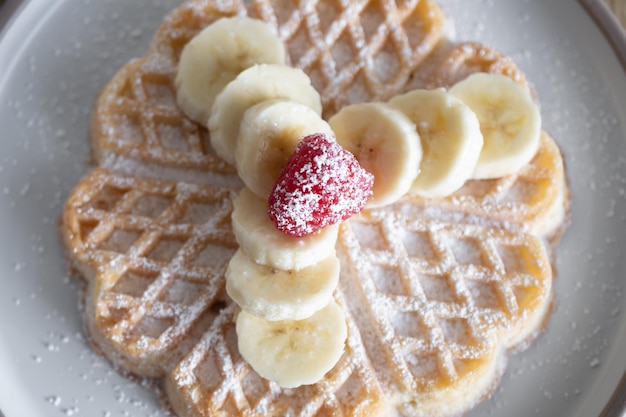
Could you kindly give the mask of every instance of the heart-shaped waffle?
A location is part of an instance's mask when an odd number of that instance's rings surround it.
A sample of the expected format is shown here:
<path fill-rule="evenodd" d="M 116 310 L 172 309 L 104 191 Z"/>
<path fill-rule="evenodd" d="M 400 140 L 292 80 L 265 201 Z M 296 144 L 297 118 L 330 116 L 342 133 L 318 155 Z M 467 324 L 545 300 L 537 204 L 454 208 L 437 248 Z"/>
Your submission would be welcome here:
<path fill-rule="evenodd" d="M 471 181 L 450 197 L 435 200 L 405 197 L 393 206 L 362 212 L 341 226 L 337 249 L 343 266 L 335 297 L 346 312 L 349 333 L 345 351 L 338 364 L 319 383 L 287 390 L 259 377 L 239 355 L 233 321 L 237 306 L 225 295 L 224 269 L 237 246 L 229 225 L 233 197 L 242 184 L 233 169 L 212 153 L 206 129 L 187 119 L 176 105 L 173 83 L 179 54 L 187 41 L 216 18 L 244 13 L 268 22 L 287 46 L 289 63 L 306 71 L 322 96 L 325 116 L 330 116 L 347 103 L 387 99 L 410 88 L 448 86 L 476 71 L 506 74 L 527 88 L 527 81 L 510 59 L 484 46 L 471 43 L 454 44 L 443 38 L 444 16 L 432 0 L 372 1 L 307 0 L 299 2 L 258 0 L 246 4 L 233 0 L 189 0 L 166 17 L 146 56 L 124 66 L 103 89 L 94 111 L 91 139 L 99 166 L 81 180 L 67 200 L 60 229 L 71 266 L 87 279 L 84 318 L 96 348 L 124 370 L 140 376 L 162 379 L 171 408 L 180 416 L 239 415 L 387 415 L 397 410 L 408 415 L 452 415 L 465 411 L 490 392 L 503 369 L 507 351 L 522 345 L 540 331 L 551 301 L 551 267 L 543 238 L 554 232 L 562 218 L 567 192 L 562 159 L 556 143 L 544 132 L 539 150 L 533 161 L 517 174 L 494 180 Z"/>

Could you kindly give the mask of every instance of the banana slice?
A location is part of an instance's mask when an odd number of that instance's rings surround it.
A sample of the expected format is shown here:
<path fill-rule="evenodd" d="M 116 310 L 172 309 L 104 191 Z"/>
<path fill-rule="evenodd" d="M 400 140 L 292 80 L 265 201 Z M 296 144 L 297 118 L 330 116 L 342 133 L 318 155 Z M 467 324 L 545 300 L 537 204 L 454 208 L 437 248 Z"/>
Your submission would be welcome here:
<path fill-rule="evenodd" d="M 347 327 L 343 311 L 333 299 L 329 304 L 309 318 L 303 320 L 267 321 L 243 311 L 239 313 L 236 322 L 236 330 L 238 338 L 238 347 L 242 356 L 261 377 L 274 381 L 283 388 L 292 388 L 317 382 L 338 362 L 343 353 L 347 334 Z"/>
<path fill-rule="evenodd" d="M 311 316 L 328 304 L 338 283 L 340 268 L 339 259 L 333 255 L 309 267 L 294 271 L 281 270 L 257 264 L 244 254 L 242 250 L 238 250 L 230 261 L 226 274 L 226 289 L 230 297 L 244 310 L 256 316 L 269 321 L 288 320 L 300 320 Z"/>
<path fill-rule="evenodd" d="M 255 262 L 259 264 L 282 270 L 300 270 L 311 266 L 335 254 L 335 247 L 337 239 L 339 226 L 333 225 L 301 238 L 292 237 L 277 229 L 268 216 L 268 201 L 261 198 L 245 187 L 233 202 L 232 227 L 235 237 L 243 252 Z"/>
<path fill-rule="evenodd" d="M 320 95 L 312 86 L 310 78 L 301 70 L 283 65 L 262 64 L 253 66 L 243 71 L 231 82 L 220 93 L 214 103 L 208 125 L 210 133 L 211 144 L 219 156 L 227 162 L 233 164 L 235 163 L 235 151 L 241 123 L 245 111 L 252 106 L 263 101 L 270 99 L 282 98 L 304 104 L 320 115 L 322 110 Z"/>
<path fill-rule="evenodd" d="M 456 96 L 468 105 L 477 115 L 484 140 L 484 145 L 472 178 L 477 179 L 485 179 L 501 177 L 518 172 L 525 165 L 530 162 L 538 150 L 541 130 L 541 115 L 538 107 L 533 101 L 528 91 L 506 76 L 497 74 L 476 73 L 461 81 L 450 89 L 450 93 Z"/>
<path fill-rule="evenodd" d="M 329 123 L 336 135 L 337 142 L 354 155 L 363 168 L 374 175 L 373 196 L 368 200 L 367 207 L 377 207 L 393 203 L 409 191 L 418 174 L 422 153 L 420 139 L 414 123 L 401 112 L 383 103 L 361 103 L 345 107 L 330 119 Z"/>
<path fill-rule="evenodd" d="M 268 199 L 273 187 L 299 142 L 306 136 L 316 133 L 323 133 L 330 138 L 334 138 L 334 134 L 328 123 L 323 120 L 317 112 L 305 105 L 294 101 L 279 99 L 275 99 L 262 102 L 251 107 L 245 111 L 241 124 L 235 154 L 235 163 L 239 175 L 249 189 L 259 196 Z"/>
<path fill-rule="evenodd" d="M 394 98 L 388 102 L 393 107 L 405 113 L 415 124 L 422 144 L 423 154 L 419 174 L 412 185 L 411 192 L 424 197 L 433 198 L 447 196 L 460 188 L 470 177 L 474 171 L 483 144 L 483 140 L 478 120 L 473 111 L 459 99 L 442 89 L 432 90 L 421 90 L 417 89 Z"/>
<path fill-rule="evenodd" d="M 268 25 L 261 21 L 241 16 L 220 19 L 208 26 L 191 40 L 184 48 L 181 54 L 175 81 L 178 103 L 187 116 L 201 124 L 206 126 L 214 100 L 222 89 L 242 71 L 254 64 L 262 63 L 281 64 L 285 62 L 285 46 Z"/>

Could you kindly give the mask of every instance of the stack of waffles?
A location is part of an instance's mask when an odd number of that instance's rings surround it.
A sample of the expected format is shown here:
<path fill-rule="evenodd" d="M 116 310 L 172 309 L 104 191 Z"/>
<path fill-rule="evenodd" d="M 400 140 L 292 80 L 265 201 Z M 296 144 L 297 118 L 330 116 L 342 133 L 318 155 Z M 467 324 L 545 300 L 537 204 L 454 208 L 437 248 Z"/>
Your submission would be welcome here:
<path fill-rule="evenodd" d="M 548 239 L 559 234 L 567 212 L 567 190 L 562 159 L 556 143 L 544 131 L 536 157 L 517 174 L 493 180 L 472 180 L 453 195 L 438 200 L 406 196 L 392 206 L 366 210 L 341 225 L 337 249 L 343 269 L 335 298 L 346 313 L 348 333 L 344 354 L 334 368 L 318 383 L 287 390 L 258 376 L 238 353 L 234 321 L 238 307 L 226 296 L 224 272 L 237 247 L 229 222 L 233 199 L 242 185 L 234 169 L 213 153 L 206 129 L 186 118 L 176 104 L 174 85 L 177 61 L 185 44 L 199 31 L 222 16 L 246 15 L 266 21 L 286 44 L 289 65 L 304 69 L 321 95 L 326 119 L 349 103 L 386 100 L 409 89 L 448 86 L 474 72 L 501 73 L 529 89 L 526 79 L 510 59 L 480 44 L 453 42 L 446 38 L 444 14 L 432 0 L 305 0 L 298 2 L 283 0 L 189 0 L 166 16 L 146 55 L 125 65 L 103 89 L 95 105 L 91 134 L 92 146 L 98 165 L 76 185 L 65 206 L 60 229 L 72 269 L 85 279 L 84 316 L 91 342 L 122 372 L 157 381 L 170 410 L 181 417 L 246 415 L 339 416 L 393 415 L 448 416 L 464 412 L 493 391 L 505 367 L 507 353 L 525 347 L 542 328 L 551 307 L 552 279 Z"/>

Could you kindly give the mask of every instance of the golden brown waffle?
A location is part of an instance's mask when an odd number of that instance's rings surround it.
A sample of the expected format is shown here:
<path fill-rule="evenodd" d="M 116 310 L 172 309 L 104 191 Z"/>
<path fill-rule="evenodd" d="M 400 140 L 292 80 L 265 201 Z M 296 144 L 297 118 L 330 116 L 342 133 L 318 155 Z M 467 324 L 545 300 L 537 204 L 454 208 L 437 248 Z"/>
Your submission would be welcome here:
<path fill-rule="evenodd" d="M 424 207 L 436 215 L 441 210 L 463 216 L 470 214 L 475 219 L 494 221 L 500 222 L 501 227 L 519 228 L 547 237 L 558 233 L 560 222 L 554 223 L 552 217 L 555 212 L 561 211 L 560 216 L 566 216 L 563 212 L 567 204 L 565 170 L 561 153 L 557 145 L 547 132 L 543 131 L 538 152 L 533 160 L 519 172 L 505 177 L 489 180 L 470 180 L 460 189 L 450 196 L 434 202 L 428 199 L 415 199 L 411 202 Z M 530 87 L 524 75 L 510 58 L 484 45 L 471 42 L 452 44 L 445 40 L 440 43 L 424 65 L 417 68 L 410 83 L 405 89 L 450 87 L 473 73 L 483 72 L 506 75 L 530 91 Z M 560 196 L 560 200 L 553 197 Z"/>
<path fill-rule="evenodd" d="M 326 375 L 322 383 L 286 390 L 281 389 L 273 382 L 260 378 L 238 353 L 234 319 L 237 308 L 233 304 L 217 318 L 202 340 L 177 366 L 165 381 L 165 389 L 173 409 L 181 416 L 247 415 L 262 416 L 280 416 L 289 415 L 310 416 L 335 415 L 343 416 L 388 415 L 389 405 L 379 381 L 368 360 L 356 360 L 367 357 L 361 337 L 352 318 L 347 314 L 349 333 L 344 354 L 337 365 Z M 346 302 L 339 297 L 339 305 L 346 311 Z"/>
<path fill-rule="evenodd" d="M 484 45 L 472 42 L 462 42 L 454 45 L 447 41 L 443 41 L 437 48 L 423 67 L 418 69 L 410 86 L 412 88 L 420 87 L 430 89 L 440 87 L 450 87 L 475 72 L 484 72 L 505 75 L 512 79 L 528 90 L 530 88 L 524 75 L 518 68 L 512 59 Z"/>
<path fill-rule="evenodd" d="M 229 169 L 212 154 L 205 130 L 185 118 L 175 102 L 174 80 L 177 61 L 186 42 L 207 25 L 219 17 L 245 13 L 262 19 L 275 27 L 280 37 L 287 45 L 288 61 L 308 73 L 316 89 L 321 93 L 325 115 L 330 116 L 347 103 L 388 99 L 402 90 L 414 70 L 425 58 L 442 36 L 443 15 L 433 0 L 399 2 L 388 0 L 342 2 L 337 0 L 311 0 L 300 2 L 259 0 L 251 2 L 247 10 L 240 1 L 191 0 L 185 3 L 168 16 L 159 30 L 147 56 L 128 64 L 118 72 L 101 93 L 96 105 L 92 126 L 92 144 L 96 158 L 100 164 L 118 171 L 163 176 L 162 168 L 167 167 L 173 178 L 209 182 L 201 172 L 222 173 Z"/>
<path fill-rule="evenodd" d="M 463 412 L 491 391 L 504 366 L 506 350 L 519 345 L 539 331 L 551 298 L 551 271 L 546 250 L 540 239 L 559 224 L 546 223 L 565 205 L 566 186 L 561 155 L 554 141 L 545 132 L 536 158 L 518 174 L 497 180 L 471 181 L 451 197 L 439 200 L 405 198 L 394 206 L 363 213 L 342 226 L 338 246 L 343 268 L 340 285 L 335 295 L 347 314 L 349 335 L 345 353 L 335 368 L 318 384 L 285 391 L 257 376 L 238 354 L 232 319 L 236 308 L 225 295 L 223 273 L 237 245 L 230 229 L 231 200 L 241 184 L 233 169 L 213 154 L 206 129 L 186 119 L 176 104 L 173 83 L 177 61 L 184 44 L 203 27 L 222 16 L 246 14 L 268 21 L 287 45 L 289 63 L 305 70 L 321 93 L 326 117 L 348 103 L 387 99 L 409 88 L 448 86 L 475 71 L 503 73 L 528 87 L 526 79 L 510 59 L 478 43 L 452 44 L 443 39 L 444 16 L 432 0 L 393 1 L 285 0 L 256 0 L 247 5 L 235 0 L 189 0 L 171 13 L 162 24 L 146 56 L 124 66 L 104 88 L 96 104 L 91 130 L 92 145 L 99 167 L 82 179 L 68 199 L 60 228 L 71 266 L 87 279 L 84 317 L 94 345 L 118 367 L 143 377 L 163 378 L 168 401 L 179 416 L 248 415 L 387 415 L 396 407 L 406 414 L 447 416 Z"/>
<path fill-rule="evenodd" d="M 246 12 L 238 2 L 194 1 L 184 4 L 167 18 L 158 33 L 147 57 L 131 62 L 121 69 L 103 90 L 97 102 L 92 125 L 92 146 L 99 164 L 114 171 L 130 175 L 228 186 L 237 189 L 240 183 L 232 168 L 215 156 L 210 146 L 207 130 L 186 118 L 176 104 L 173 83 L 177 59 L 185 43 L 203 27 L 220 16 Z M 425 59 L 424 50 L 430 51 L 440 37 L 443 24 L 441 13 L 434 3 L 422 0 L 405 4 L 395 17 L 405 22 L 402 28 L 412 27 L 429 28 L 428 35 L 419 43 L 405 39 L 419 34 L 403 30 L 386 43 L 396 46 L 403 45 L 396 56 L 388 52 L 389 45 L 381 45 L 379 40 L 357 56 L 358 37 L 350 47 L 344 46 L 341 50 L 351 58 L 342 60 L 343 66 L 333 62 L 334 45 L 326 46 L 320 33 L 309 26 L 316 18 L 294 11 L 293 2 L 287 2 L 279 14 L 264 1 L 252 2 L 250 13 L 278 26 L 277 31 L 287 43 L 291 60 L 309 72 L 325 103 L 325 114 L 333 114 L 342 104 L 386 99 L 406 89 L 409 81 L 416 87 L 448 86 L 471 73 L 479 71 L 505 74 L 527 87 L 525 77 L 509 58 L 480 44 L 466 43 L 450 46 L 446 41 L 436 47 L 444 52 L 433 53 L 438 56 L 420 66 Z M 546 138 L 535 162 L 518 174 L 493 181 L 469 181 L 466 187 L 442 202 L 425 201 L 429 206 L 443 204 L 444 208 L 459 213 L 479 216 L 539 229 L 549 211 L 550 196 L 564 186 L 562 158 L 554 141 Z M 326 23 L 328 28 L 335 28 L 328 39 L 335 42 L 339 28 L 363 35 L 364 29 L 345 28 L 346 10 L 330 0 L 302 4 L 304 10 L 324 10 L 325 22 L 330 22 L 332 15 L 340 24 Z M 401 63 L 392 76 L 397 82 L 386 84 L 376 69 L 366 66 L 377 61 L 380 54 L 390 61 Z M 351 2 L 350 13 L 361 12 L 364 21 L 375 21 L 371 10 L 383 10 L 381 5 L 364 7 L 362 2 Z M 309 39 L 307 56 L 316 57 L 314 61 L 296 57 L 303 38 Z M 376 33 L 389 33 L 393 18 L 379 19 L 382 23 Z M 343 93 L 352 89 L 362 91 L 361 95 Z M 395 68 L 396 64 L 387 62 L 383 68 Z M 343 73 L 340 84 L 335 71 Z M 380 1 L 388 8 L 392 2 Z M 326 70 L 318 75 L 315 68 Z"/>
<path fill-rule="evenodd" d="M 345 270 L 341 285 L 360 330 L 371 337 L 363 338 L 365 349 L 386 392 L 401 392 L 400 408 L 406 415 L 457 415 L 489 391 L 500 372 L 505 351 L 531 338 L 538 330 L 549 309 L 551 294 L 551 267 L 542 242 L 531 235 L 512 233 L 496 228 L 436 221 L 407 215 L 399 206 L 390 209 L 361 213 L 343 227 L 340 234 L 339 250 Z"/>
<path fill-rule="evenodd" d="M 203 322 L 210 322 L 216 308 L 222 305 L 225 298 L 223 276 L 226 267 L 237 246 L 231 231 L 230 216 L 233 192 L 225 189 L 155 181 L 114 175 L 103 169 L 95 169 L 79 183 L 66 203 L 62 231 L 71 264 L 88 280 L 86 307 L 87 323 L 91 337 L 105 355 L 124 368 L 141 376 L 161 377 L 186 350 L 186 338 L 199 336 L 204 329 Z"/>
<path fill-rule="evenodd" d="M 496 228 L 409 217 L 400 206 L 360 214 L 342 226 L 338 248 L 343 267 L 338 297 L 347 314 L 350 332 L 346 351 L 338 365 L 318 384 L 285 391 L 256 375 L 237 353 L 233 319 L 235 305 L 224 297 L 224 268 L 235 247 L 229 220 L 233 191 L 205 186 L 131 178 L 96 169 L 81 181 L 68 200 L 64 218 L 64 234 L 74 264 L 88 277 L 87 324 L 95 343 L 113 362 L 141 376 L 166 377 L 167 395 L 178 415 L 202 416 L 220 412 L 230 415 L 281 415 L 296 409 L 309 416 L 341 412 L 348 416 L 400 406 L 411 415 L 415 403 L 425 415 L 449 415 L 462 411 L 485 394 L 500 373 L 504 352 L 531 337 L 547 313 L 551 294 L 551 268 L 543 243 L 531 234 L 513 233 Z M 460 395 L 464 401 L 449 402 Z"/>
<path fill-rule="evenodd" d="M 562 210 L 566 202 L 554 198 L 565 191 L 565 172 L 562 158 L 558 146 L 547 133 L 543 131 L 539 150 L 532 161 L 515 174 L 490 180 L 469 180 L 458 190 L 450 196 L 437 200 L 417 198 L 407 198 L 407 203 L 412 209 L 423 208 L 420 214 L 435 217 L 445 216 L 449 219 L 459 216 L 471 216 L 463 221 L 498 223 L 500 226 L 514 230 L 528 231 L 540 236 L 549 237 L 558 231 L 559 224 L 552 223 L 551 214 L 556 210 Z"/>

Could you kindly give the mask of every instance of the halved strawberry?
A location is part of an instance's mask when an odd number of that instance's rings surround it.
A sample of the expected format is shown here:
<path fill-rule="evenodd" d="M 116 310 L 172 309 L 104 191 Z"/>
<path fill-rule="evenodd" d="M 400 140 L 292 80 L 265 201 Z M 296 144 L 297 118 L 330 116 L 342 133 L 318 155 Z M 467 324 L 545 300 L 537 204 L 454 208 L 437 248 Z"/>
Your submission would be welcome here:
<path fill-rule="evenodd" d="M 274 186 L 269 198 L 269 216 L 278 229 L 291 236 L 302 237 L 325 227 L 345 220 L 354 214 L 361 211 L 372 193 L 374 179 L 373 175 L 364 170 L 353 155 L 323 134 L 314 134 L 304 138 L 299 144 Z"/>

